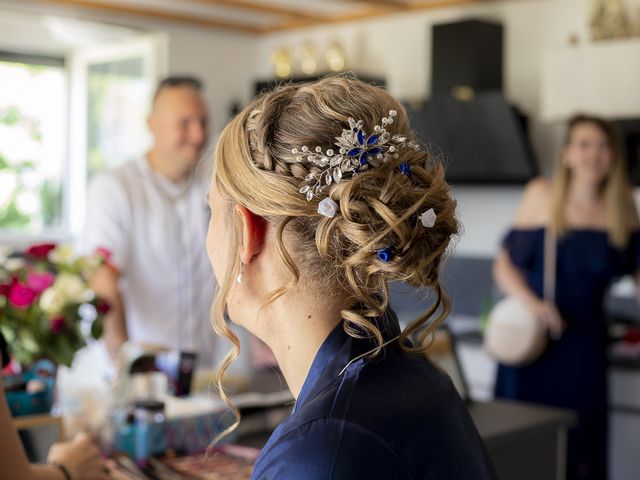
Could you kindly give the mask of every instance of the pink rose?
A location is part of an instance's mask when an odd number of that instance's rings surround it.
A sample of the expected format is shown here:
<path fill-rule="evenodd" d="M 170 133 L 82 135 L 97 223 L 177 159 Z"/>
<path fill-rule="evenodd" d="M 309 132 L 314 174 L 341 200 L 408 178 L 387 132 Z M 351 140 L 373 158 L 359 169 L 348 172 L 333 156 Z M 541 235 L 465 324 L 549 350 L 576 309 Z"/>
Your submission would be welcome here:
<path fill-rule="evenodd" d="M 96 254 L 100 256 L 105 263 L 109 264 L 111 261 L 113 254 L 109 249 L 102 247 L 98 247 L 95 252 Z"/>
<path fill-rule="evenodd" d="M 9 293 L 9 300 L 10 304 L 19 309 L 25 309 L 31 306 L 37 296 L 37 294 L 34 290 L 23 284 L 18 282 L 18 283 L 13 284 Z"/>
<path fill-rule="evenodd" d="M 27 277 L 27 286 L 33 290 L 38 294 L 41 293 L 52 285 L 54 284 L 55 278 L 54 274 L 50 272 L 30 272 Z"/>
<path fill-rule="evenodd" d="M 50 322 L 51 332 L 56 334 L 62 332 L 65 328 L 65 318 L 62 316 L 57 316 L 52 318 L 51 317 Z"/>
<path fill-rule="evenodd" d="M 11 375 L 18 375 L 21 373 L 21 369 L 20 365 L 16 360 L 12 358 L 8 364 L 0 371 L 0 374 Z"/>
<path fill-rule="evenodd" d="M 27 249 L 25 253 L 29 256 L 38 259 L 43 259 L 41 260 L 47 259 L 49 252 L 55 249 L 56 245 L 52 243 L 46 243 L 42 244 L 37 244 L 32 246 Z"/>

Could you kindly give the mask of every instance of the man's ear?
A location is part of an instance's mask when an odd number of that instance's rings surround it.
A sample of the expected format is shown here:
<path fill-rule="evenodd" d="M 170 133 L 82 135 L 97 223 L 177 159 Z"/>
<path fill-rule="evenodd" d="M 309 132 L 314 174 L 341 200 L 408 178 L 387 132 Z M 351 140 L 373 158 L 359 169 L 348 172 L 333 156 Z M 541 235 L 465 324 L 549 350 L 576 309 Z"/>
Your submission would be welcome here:
<path fill-rule="evenodd" d="M 240 218 L 242 222 L 242 241 L 240 247 L 240 256 L 242 263 L 247 264 L 262 251 L 265 239 L 267 222 L 263 217 L 255 214 L 245 207 L 241 205 L 236 205 L 235 208 L 236 213 Z"/>

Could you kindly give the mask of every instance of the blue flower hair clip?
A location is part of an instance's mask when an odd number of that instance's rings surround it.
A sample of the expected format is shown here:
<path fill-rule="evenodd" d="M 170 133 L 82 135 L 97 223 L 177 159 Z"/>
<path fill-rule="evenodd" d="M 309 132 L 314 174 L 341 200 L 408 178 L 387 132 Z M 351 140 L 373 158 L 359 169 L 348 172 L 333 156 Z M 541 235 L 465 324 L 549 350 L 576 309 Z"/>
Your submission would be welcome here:
<path fill-rule="evenodd" d="M 353 178 L 362 172 L 380 165 L 398 157 L 398 150 L 405 148 L 420 149 L 419 145 L 404 135 L 391 135 L 385 128 L 392 123 L 397 115 L 396 110 L 390 110 L 388 116 L 382 118 L 381 125 L 375 125 L 372 133 L 368 136 L 364 129 L 364 122 L 348 117 L 349 129 L 344 129 L 339 137 L 335 137 L 338 150 L 337 154 L 332 148 L 325 151 L 319 145 L 312 150 L 307 146 L 292 149 L 292 154 L 296 156 L 296 161 L 309 163 L 320 170 L 309 173 L 305 178 L 305 184 L 299 190 L 310 202 L 314 197 L 321 198 L 327 196 L 329 188 L 332 184 Z"/>
<path fill-rule="evenodd" d="M 386 263 L 392 260 L 393 258 L 393 251 L 391 247 L 386 247 L 381 249 L 377 250 L 377 256 L 381 261 Z"/>
<path fill-rule="evenodd" d="M 411 169 L 409 164 L 405 162 L 403 162 L 400 166 L 400 170 L 402 174 L 408 177 L 411 177 L 412 175 Z"/>

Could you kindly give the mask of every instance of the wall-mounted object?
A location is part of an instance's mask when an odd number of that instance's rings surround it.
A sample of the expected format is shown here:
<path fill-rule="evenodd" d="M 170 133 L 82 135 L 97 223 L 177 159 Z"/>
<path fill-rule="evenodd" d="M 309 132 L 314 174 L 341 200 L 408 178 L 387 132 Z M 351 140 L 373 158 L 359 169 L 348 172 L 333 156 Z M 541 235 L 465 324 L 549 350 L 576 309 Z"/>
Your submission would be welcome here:
<path fill-rule="evenodd" d="M 319 70 L 319 60 L 317 48 L 312 42 L 307 42 L 299 48 L 299 52 L 296 59 L 297 70 L 305 75 L 311 76 L 317 74 Z"/>
<path fill-rule="evenodd" d="M 634 19 L 629 13 L 625 0 L 594 0 L 589 24 L 592 39 L 595 41 L 605 40 L 635 36 L 640 36 L 640 17 Z"/>
<path fill-rule="evenodd" d="M 343 48 L 339 42 L 333 41 L 325 51 L 324 56 L 328 69 L 333 72 L 341 72 L 345 70 L 346 64 L 346 57 L 345 52 Z"/>
<path fill-rule="evenodd" d="M 499 24 L 478 20 L 466 20 L 458 22 L 435 25 L 432 30 L 432 51 L 431 94 L 451 94 L 455 91 L 461 91 L 459 87 L 466 87 L 476 92 L 483 91 L 501 91 L 503 84 L 503 27 Z"/>
<path fill-rule="evenodd" d="M 609 118 L 623 119 L 640 117 L 640 38 L 631 40 L 604 42 L 548 51 L 543 58 L 540 97 L 540 111 L 542 119 L 546 121 L 562 121 L 579 111 L 587 112 Z"/>
<path fill-rule="evenodd" d="M 282 48 L 271 53 L 270 60 L 274 67 L 276 78 L 287 78 L 291 76 L 293 72 L 292 65 L 292 58 L 290 52 L 287 48 Z"/>
<path fill-rule="evenodd" d="M 474 19 L 436 25 L 432 29 L 432 73 L 431 96 L 424 106 L 408 109 L 413 127 L 419 134 L 421 140 L 434 148 L 436 152 L 444 157 L 447 168 L 446 175 L 449 182 L 461 184 L 517 184 L 525 182 L 537 174 L 538 170 L 528 138 L 526 118 L 506 99 L 502 91 L 503 83 L 503 26 L 497 23 Z"/>
<path fill-rule="evenodd" d="M 430 98 L 422 110 L 409 110 L 412 127 L 418 132 L 420 140 L 427 144 L 434 155 L 441 158 L 446 165 L 446 177 L 449 182 L 456 184 L 518 184 L 526 182 L 539 172 L 526 134 L 524 119 L 514 107 L 510 105 L 500 92 L 478 94 L 473 100 L 461 101 L 450 96 L 438 95 Z"/>
<path fill-rule="evenodd" d="M 285 47 L 280 48 L 272 53 L 270 57 L 270 61 L 274 68 L 275 77 L 281 79 L 290 78 L 296 76 L 304 76 L 311 77 L 316 76 L 321 72 L 331 72 L 335 73 L 344 72 L 347 68 L 347 59 L 344 48 L 338 41 L 334 40 L 323 49 L 318 47 L 315 43 L 308 41 L 297 47 L 292 49 Z"/>

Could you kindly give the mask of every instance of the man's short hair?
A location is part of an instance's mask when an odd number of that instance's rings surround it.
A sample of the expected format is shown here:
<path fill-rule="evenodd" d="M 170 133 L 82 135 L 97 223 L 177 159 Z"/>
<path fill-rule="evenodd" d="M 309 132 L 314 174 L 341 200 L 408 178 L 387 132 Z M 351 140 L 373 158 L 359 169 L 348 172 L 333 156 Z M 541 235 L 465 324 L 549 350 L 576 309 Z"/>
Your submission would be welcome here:
<path fill-rule="evenodd" d="M 203 87 L 201 80 L 195 77 L 185 76 L 170 76 L 160 81 L 157 87 L 153 96 L 153 102 L 154 104 L 160 93 L 164 90 L 168 88 L 177 87 L 183 87 L 183 86 L 191 88 L 198 92 L 201 92 Z"/>

